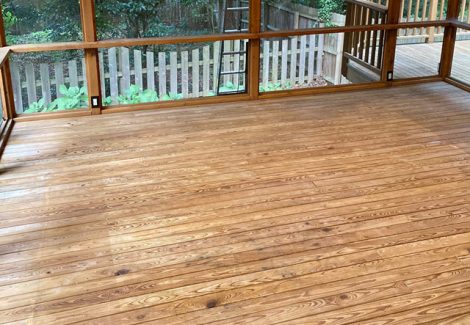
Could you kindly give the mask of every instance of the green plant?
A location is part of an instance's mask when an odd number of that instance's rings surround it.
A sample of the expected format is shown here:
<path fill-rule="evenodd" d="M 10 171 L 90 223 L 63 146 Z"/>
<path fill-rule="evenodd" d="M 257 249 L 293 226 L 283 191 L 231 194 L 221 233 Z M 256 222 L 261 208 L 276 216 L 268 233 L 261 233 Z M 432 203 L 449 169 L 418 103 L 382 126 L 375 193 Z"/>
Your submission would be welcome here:
<path fill-rule="evenodd" d="M 118 102 L 121 104 L 137 104 L 142 103 L 155 102 L 159 100 L 158 96 L 156 91 L 150 89 L 142 90 L 139 86 L 135 85 L 131 85 L 125 92 L 125 94 L 118 96 Z"/>
<path fill-rule="evenodd" d="M 289 81 L 285 81 L 287 82 L 283 85 L 279 82 L 276 83 L 268 82 L 267 86 L 261 83 L 260 84 L 259 88 L 260 92 L 278 91 L 279 90 L 292 89 L 293 87 L 292 83 Z"/>
<path fill-rule="evenodd" d="M 238 86 L 229 81 L 223 85 L 219 88 L 219 92 L 222 93 L 226 92 L 243 91 L 245 86 L 239 85 Z"/>
<path fill-rule="evenodd" d="M 47 109 L 47 105 L 45 105 L 45 99 L 43 98 L 42 97 L 39 101 L 31 103 L 28 107 L 24 112 L 25 113 L 36 113 L 45 111 Z"/>
<path fill-rule="evenodd" d="M 82 107 L 86 107 L 88 104 L 88 98 L 87 93 L 85 88 L 73 87 L 68 88 L 64 85 L 59 86 L 59 92 L 62 96 L 56 99 L 47 105 L 44 98 L 42 98 L 36 102 L 32 103 L 28 107 L 25 111 L 25 113 L 34 113 L 54 111 L 69 110 L 76 109 Z"/>
<path fill-rule="evenodd" d="M 88 99 L 87 92 L 85 88 L 73 87 L 68 88 L 64 85 L 59 86 L 59 92 L 62 96 L 58 98 L 51 103 L 51 110 L 66 110 L 73 109 L 81 107 L 88 106 Z"/>

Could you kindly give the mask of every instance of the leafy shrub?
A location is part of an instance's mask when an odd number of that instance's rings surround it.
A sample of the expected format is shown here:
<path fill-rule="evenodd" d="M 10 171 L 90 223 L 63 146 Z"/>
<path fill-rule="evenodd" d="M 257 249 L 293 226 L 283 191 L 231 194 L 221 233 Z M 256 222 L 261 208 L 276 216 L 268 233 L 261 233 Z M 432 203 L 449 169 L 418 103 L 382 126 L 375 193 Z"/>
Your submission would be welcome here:
<path fill-rule="evenodd" d="M 269 82 L 267 86 L 263 85 L 265 84 L 260 84 L 259 89 L 260 92 L 279 91 L 278 90 L 292 89 L 293 87 L 293 86 L 290 81 L 287 81 L 284 85 L 284 86 L 279 82 L 275 83 Z"/>
<path fill-rule="evenodd" d="M 64 85 L 59 86 L 59 93 L 63 96 L 56 99 L 52 102 L 50 104 L 46 105 L 44 97 L 38 101 L 31 104 L 29 106 L 25 111 L 25 113 L 34 113 L 56 111 L 69 110 L 76 109 L 82 107 L 86 107 L 88 104 L 88 98 L 87 93 L 85 88 L 73 87 L 68 88 Z"/>
<path fill-rule="evenodd" d="M 244 90 L 244 86 L 240 85 L 237 87 L 238 86 L 232 83 L 233 82 L 228 81 L 227 83 L 223 85 L 219 88 L 219 92 L 222 93 L 227 92 L 242 91 Z"/>
<path fill-rule="evenodd" d="M 118 96 L 118 100 L 119 104 L 134 104 L 154 102 L 158 101 L 159 99 L 156 91 L 150 89 L 142 90 L 139 86 L 135 85 L 131 85 L 129 89 L 122 95 Z"/>

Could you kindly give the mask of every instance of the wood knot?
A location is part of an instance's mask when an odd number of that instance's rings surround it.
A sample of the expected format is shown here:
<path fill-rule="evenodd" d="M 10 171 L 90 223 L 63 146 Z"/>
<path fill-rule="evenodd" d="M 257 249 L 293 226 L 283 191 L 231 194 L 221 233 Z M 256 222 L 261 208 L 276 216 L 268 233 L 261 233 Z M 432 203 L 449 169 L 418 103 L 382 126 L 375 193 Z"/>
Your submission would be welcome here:
<path fill-rule="evenodd" d="M 325 227 L 321 229 L 323 232 L 328 232 L 332 231 L 332 228 L 328 227 Z"/>
<path fill-rule="evenodd" d="M 208 301 L 206 305 L 209 309 L 213 308 L 217 306 L 217 300 L 213 299 L 212 299 Z"/>
<path fill-rule="evenodd" d="M 119 276 L 128 274 L 131 271 L 127 269 L 121 269 L 114 273 L 115 276 Z"/>
<path fill-rule="evenodd" d="M 338 297 L 340 297 L 340 299 L 344 300 L 348 299 L 348 296 L 346 294 L 342 294 Z"/>

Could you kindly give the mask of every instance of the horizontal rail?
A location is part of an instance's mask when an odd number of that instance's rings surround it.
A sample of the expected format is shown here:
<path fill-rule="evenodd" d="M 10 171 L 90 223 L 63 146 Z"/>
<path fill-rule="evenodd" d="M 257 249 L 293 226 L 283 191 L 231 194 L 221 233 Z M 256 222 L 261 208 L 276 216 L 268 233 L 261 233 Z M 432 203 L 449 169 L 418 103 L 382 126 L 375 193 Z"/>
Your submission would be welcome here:
<path fill-rule="evenodd" d="M 454 21 L 451 21 L 451 25 L 457 28 L 463 29 L 466 30 L 470 30 L 470 24 L 460 21 L 456 20 L 452 20 Z"/>
<path fill-rule="evenodd" d="M 411 28 L 447 26 L 454 24 L 452 21 L 443 20 L 441 21 L 433 21 L 413 22 L 393 24 L 384 24 L 353 26 L 326 27 L 302 29 L 279 31 L 269 31 L 257 33 L 246 33 L 218 34 L 199 36 L 158 37 L 156 38 L 143 38 L 125 39 L 107 40 L 92 42 L 66 42 L 58 43 L 30 44 L 12 45 L 8 47 L 13 53 L 20 53 L 71 50 L 95 49 L 104 48 L 155 45 L 190 43 L 196 43 L 213 42 L 226 40 L 249 39 L 261 39 L 320 34 L 339 33 L 343 33 L 359 31 L 384 30 L 391 30 Z"/>
<path fill-rule="evenodd" d="M 0 48 L 0 67 L 3 66 L 3 65 L 7 59 L 11 50 L 7 47 L 2 47 L 4 48 Z"/>

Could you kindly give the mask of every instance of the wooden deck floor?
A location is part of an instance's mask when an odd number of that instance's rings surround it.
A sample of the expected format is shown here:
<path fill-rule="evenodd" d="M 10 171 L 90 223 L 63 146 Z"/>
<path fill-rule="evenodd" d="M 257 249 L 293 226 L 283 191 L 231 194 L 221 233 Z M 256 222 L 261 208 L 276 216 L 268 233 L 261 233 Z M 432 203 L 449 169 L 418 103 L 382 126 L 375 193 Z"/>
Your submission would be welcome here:
<path fill-rule="evenodd" d="M 440 61 L 442 49 L 442 42 L 438 42 L 429 44 L 425 43 L 417 44 L 405 44 L 397 46 L 395 64 L 394 75 L 395 79 L 411 78 L 416 77 L 430 76 L 438 74 L 438 65 Z M 470 83 L 470 40 L 456 41 L 456 49 L 454 53 L 454 66 L 452 72 L 452 76 L 462 81 Z"/>
<path fill-rule="evenodd" d="M 444 83 L 432 83 L 391 89 L 314 96 L 183 109 L 140 112 L 17 124 L 5 153 L 0 173 L 0 323 L 57 324 L 361 324 L 470 323 L 470 94 Z"/>

